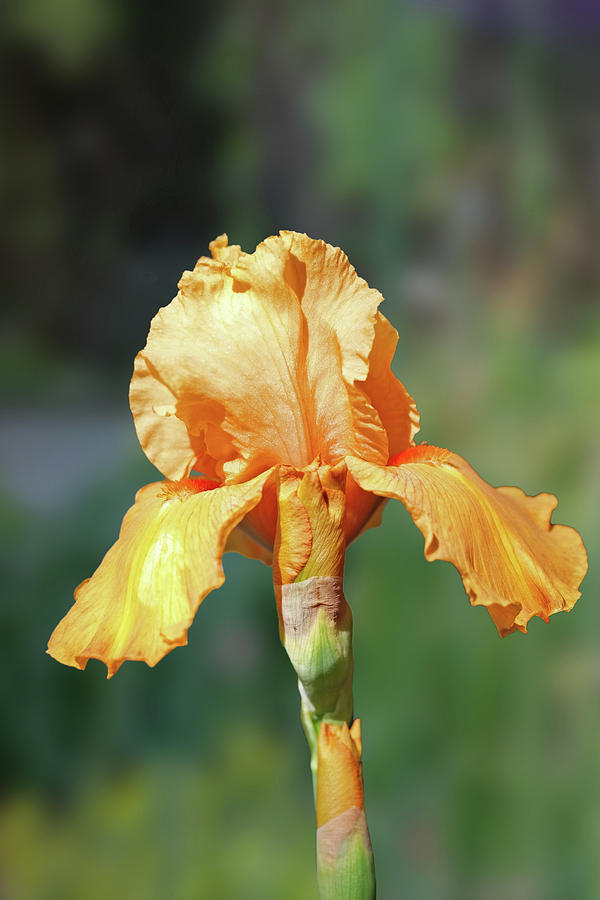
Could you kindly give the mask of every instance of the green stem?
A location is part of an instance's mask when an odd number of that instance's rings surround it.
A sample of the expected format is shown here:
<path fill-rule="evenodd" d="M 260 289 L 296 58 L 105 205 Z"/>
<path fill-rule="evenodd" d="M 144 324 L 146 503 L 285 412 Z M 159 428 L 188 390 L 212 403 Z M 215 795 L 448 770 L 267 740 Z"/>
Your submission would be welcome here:
<path fill-rule="evenodd" d="M 317 876 L 321 900 L 373 900 L 375 896 L 375 879 L 373 857 L 362 799 L 362 770 L 359 741 L 356 760 L 342 741 L 341 751 L 334 736 L 332 753 L 324 757 L 321 751 L 320 731 L 325 725 L 331 735 L 349 734 L 353 708 L 352 685 L 353 662 L 352 647 L 352 616 L 341 589 L 341 578 L 314 577 L 284 587 L 280 604 L 283 644 L 299 677 L 298 685 L 301 697 L 301 720 L 310 750 L 310 761 L 317 814 L 327 819 L 317 828 Z M 319 780 L 321 766 L 328 767 L 322 785 Z M 360 796 L 356 798 L 357 784 Z"/>
<path fill-rule="evenodd" d="M 303 691 L 301 682 L 299 681 L 299 688 L 301 695 L 301 703 L 300 716 L 302 725 L 310 750 L 310 767 L 312 775 L 314 797 L 316 803 L 317 775 L 318 766 L 317 751 L 317 744 L 320 721 L 316 722 L 310 705 L 306 698 L 302 696 Z"/>

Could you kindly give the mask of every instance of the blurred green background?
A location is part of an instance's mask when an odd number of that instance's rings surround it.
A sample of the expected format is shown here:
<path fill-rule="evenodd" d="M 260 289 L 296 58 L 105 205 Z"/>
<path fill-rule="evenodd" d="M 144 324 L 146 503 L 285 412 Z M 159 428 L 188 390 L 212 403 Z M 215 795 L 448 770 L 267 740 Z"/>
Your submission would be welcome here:
<path fill-rule="evenodd" d="M 198 612 L 188 647 L 174 651 L 154 669 L 130 662 L 108 683 L 103 665 L 92 661 L 84 673 L 62 667 L 44 654 L 47 636 L 71 604 L 72 588 L 97 567 L 138 487 L 157 476 L 137 444 L 126 401 L 132 363 L 157 308 L 172 299 L 178 277 L 222 230 L 248 250 L 281 227 L 300 230 L 343 247 L 361 274 L 386 297 L 384 312 L 401 333 L 395 368 L 422 410 L 422 439 L 458 450 L 492 483 L 554 491 L 561 501 L 554 520 L 576 525 L 585 538 L 593 565 L 575 610 L 501 641 L 485 611 L 470 609 L 457 574 L 447 563 L 426 564 L 421 536 L 400 504 L 389 504 L 382 527 L 363 536 L 347 555 L 347 594 L 355 616 L 356 710 L 363 722 L 367 804 L 382 900 L 558 900 L 600 897 L 600 612 L 597 606 L 600 344 L 600 29 L 593 3 L 521 4 L 254 1 L 205 6 L 173 0 L 165 7 L 132 0 L 20 0 L 3 8 L 0 87 L 3 295 L 0 526 L 2 533 L 0 895 L 8 900 L 314 899 L 312 797 L 295 680 L 279 642 L 269 569 L 231 554 L 226 560 L 227 582 Z"/>

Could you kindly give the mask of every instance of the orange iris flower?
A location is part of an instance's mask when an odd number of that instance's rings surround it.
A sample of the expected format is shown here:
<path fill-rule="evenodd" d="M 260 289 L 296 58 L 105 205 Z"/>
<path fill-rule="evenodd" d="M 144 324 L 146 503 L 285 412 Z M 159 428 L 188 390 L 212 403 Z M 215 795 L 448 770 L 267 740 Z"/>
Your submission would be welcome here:
<path fill-rule="evenodd" d="M 413 400 L 389 368 L 399 335 L 377 309 L 383 297 L 358 276 L 342 251 L 302 234 L 282 231 L 247 254 L 221 236 L 210 244 L 212 258 L 200 257 L 193 271 L 183 274 L 177 297 L 154 317 L 145 348 L 136 357 L 129 399 L 142 449 L 167 479 L 141 488 L 124 519 L 118 539 L 91 578 L 76 588 L 74 605 L 52 634 L 48 652 L 62 663 L 83 669 L 90 657 L 104 661 L 110 678 L 126 659 L 142 659 L 152 666 L 174 647 L 187 644 L 187 631 L 203 598 L 223 583 L 222 555 L 230 549 L 270 563 L 277 530 L 279 478 L 346 464 L 346 544 L 378 520 L 386 497 L 400 499 L 425 537 L 425 557 L 450 561 L 457 567 L 472 605 L 486 606 L 501 636 L 525 629 L 530 618 L 573 608 L 588 562 L 579 533 L 569 527 L 549 524 L 557 499 L 547 492 L 531 497 L 515 487 L 491 488 L 458 454 L 414 441 L 419 419 Z"/>

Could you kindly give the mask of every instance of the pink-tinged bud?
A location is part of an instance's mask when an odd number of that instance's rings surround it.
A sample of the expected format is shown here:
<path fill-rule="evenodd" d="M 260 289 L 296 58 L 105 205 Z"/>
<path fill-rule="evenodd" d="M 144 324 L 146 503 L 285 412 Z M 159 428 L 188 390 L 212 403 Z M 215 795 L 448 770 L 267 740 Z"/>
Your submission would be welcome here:
<path fill-rule="evenodd" d="M 324 722 L 319 732 L 316 801 L 317 823 L 317 864 L 321 899 L 343 897 L 352 900 L 368 900 L 376 895 L 372 851 L 364 810 L 364 798 L 361 755 L 362 751 L 360 722 L 357 718 L 352 725 Z"/>

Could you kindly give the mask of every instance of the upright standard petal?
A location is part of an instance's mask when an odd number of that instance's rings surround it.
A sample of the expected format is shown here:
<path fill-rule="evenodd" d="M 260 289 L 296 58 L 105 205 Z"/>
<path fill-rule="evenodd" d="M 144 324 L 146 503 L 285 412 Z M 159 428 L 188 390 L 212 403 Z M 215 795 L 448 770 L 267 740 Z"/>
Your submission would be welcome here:
<path fill-rule="evenodd" d="M 525 633 L 527 623 L 533 615 L 546 620 L 555 612 L 571 609 L 580 595 L 578 588 L 587 570 L 587 556 L 581 537 L 570 527 L 550 524 L 550 517 L 558 502 L 552 494 L 543 493 L 532 497 L 515 487 L 492 488 L 459 456 L 447 450 L 421 445 L 409 449 L 392 459 L 387 467 L 375 466 L 356 458 L 347 460 L 348 468 L 361 488 L 384 497 L 401 499 L 425 538 L 425 555 L 428 560 L 441 559 L 451 561 L 458 570 L 472 605 L 486 605 L 501 637 L 517 629 Z"/>
<path fill-rule="evenodd" d="M 221 561 L 230 534 L 243 517 L 260 501 L 264 484 L 272 475 L 268 472 L 242 485 L 222 486 L 204 479 L 186 479 L 180 482 L 161 482 L 148 485 L 138 492 L 134 505 L 125 516 L 118 540 L 108 552 L 94 575 L 76 588 L 74 605 L 52 634 L 48 649 L 49 654 L 62 663 L 83 669 L 91 657 L 105 662 L 110 678 L 126 659 L 140 659 L 153 666 L 173 648 L 187 643 L 187 631 L 203 598 L 225 581 Z"/>
<path fill-rule="evenodd" d="M 137 357 L 129 398 L 140 441 L 148 456 L 168 478 L 182 478 L 194 470 L 231 482 L 244 480 L 277 463 L 303 469 L 317 458 L 332 465 L 351 454 L 380 464 L 411 442 L 416 418 L 412 402 L 389 368 L 397 334 L 376 311 L 382 296 L 358 276 L 342 250 L 300 234 L 284 232 L 259 244 L 253 254 L 244 254 L 238 246 L 229 247 L 224 235 L 211 243 L 212 260 L 202 256 L 192 272 L 183 273 L 177 297 L 154 317 L 145 349 Z"/>
<path fill-rule="evenodd" d="M 376 310 L 383 297 L 359 277 L 342 251 L 325 243 L 294 232 L 283 232 L 277 237 L 270 237 L 257 247 L 253 254 L 242 254 L 232 272 L 233 276 L 267 301 L 265 305 L 285 287 L 295 299 L 301 316 L 302 329 L 300 353 L 292 369 L 304 415 L 305 448 L 309 451 L 303 467 L 318 457 L 333 464 L 350 452 L 382 463 L 389 455 L 388 439 L 377 412 L 357 382 L 367 377 L 371 347 L 373 343 Z M 281 462 L 301 467 L 296 461 L 282 458 Z"/>
<path fill-rule="evenodd" d="M 204 433 L 200 430 L 197 435 L 189 431 L 183 419 L 177 415 L 177 398 L 157 374 L 142 354 L 138 354 L 134 363 L 134 370 L 130 388 L 130 400 L 140 441 L 148 457 L 161 472 L 166 473 L 173 479 L 185 478 L 193 469 L 211 477 L 216 476 L 216 460 L 208 454 Z"/>
<path fill-rule="evenodd" d="M 364 385 L 364 391 L 377 411 L 387 434 L 389 447 L 389 456 L 396 455 L 414 444 L 414 438 L 419 429 L 419 415 L 414 401 L 402 383 L 396 378 L 391 369 L 391 364 L 398 341 L 398 332 L 379 311 L 375 321 L 375 332 L 373 344 L 369 358 L 369 370 Z"/>
<path fill-rule="evenodd" d="M 139 354 L 147 371 L 151 372 L 156 384 L 156 399 L 147 388 L 143 393 L 139 362 L 132 380 L 130 399 L 140 441 L 148 457 L 169 477 L 185 475 L 192 469 L 207 471 L 207 455 L 218 477 L 243 481 L 277 463 L 305 466 L 314 456 L 305 394 L 304 363 L 304 322 L 296 296 L 284 280 L 269 278 L 269 268 L 278 262 L 266 254 L 259 275 L 251 281 L 222 262 L 200 260 L 193 272 L 183 273 L 177 297 L 154 317 L 145 349 Z M 168 420 L 171 415 L 183 423 L 189 437 L 182 449 L 178 426 Z M 173 398 L 172 407 L 162 407 L 166 387 Z"/>
<path fill-rule="evenodd" d="M 313 400 L 312 408 L 323 459 L 329 462 L 336 462 L 349 452 L 376 462 L 385 462 L 389 453 L 388 438 L 377 410 L 363 387 L 369 373 L 378 306 L 383 300 L 381 294 L 360 277 L 342 250 L 303 234 L 283 231 L 279 237 L 268 241 L 280 241 L 289 251 L 286 274 L 293 273 L 297 293 L 307 324 L 308 336 L 306 356 L 307 373 Z"/>

